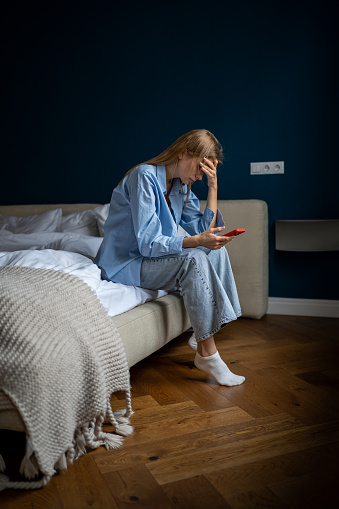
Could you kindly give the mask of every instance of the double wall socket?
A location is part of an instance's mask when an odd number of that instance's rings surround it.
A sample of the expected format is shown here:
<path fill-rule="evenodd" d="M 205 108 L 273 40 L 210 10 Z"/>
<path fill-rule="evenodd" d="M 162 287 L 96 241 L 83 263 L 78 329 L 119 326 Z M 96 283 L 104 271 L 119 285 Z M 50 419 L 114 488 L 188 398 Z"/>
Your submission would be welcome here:
<path fill-rule="evenodd" d="M 251 175 L 256 175 L 279 174 L 284 174 L 284 164 L 283 160 L 278 162 L 260 162 L 250 163 L 250 167 Z"/>

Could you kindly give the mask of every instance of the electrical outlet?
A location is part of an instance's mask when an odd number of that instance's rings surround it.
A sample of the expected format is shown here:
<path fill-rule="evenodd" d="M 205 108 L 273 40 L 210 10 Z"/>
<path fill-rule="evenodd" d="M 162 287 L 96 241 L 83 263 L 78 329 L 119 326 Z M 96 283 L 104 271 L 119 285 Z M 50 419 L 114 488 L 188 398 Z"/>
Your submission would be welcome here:
<path fill-rule="evenodd" d="M 251 175 L 256 175 L 279 174 L 284 174 L 284 164 L 283 160 L 278 162 L 264 162 L 250 163 L 250 167 Z"/>

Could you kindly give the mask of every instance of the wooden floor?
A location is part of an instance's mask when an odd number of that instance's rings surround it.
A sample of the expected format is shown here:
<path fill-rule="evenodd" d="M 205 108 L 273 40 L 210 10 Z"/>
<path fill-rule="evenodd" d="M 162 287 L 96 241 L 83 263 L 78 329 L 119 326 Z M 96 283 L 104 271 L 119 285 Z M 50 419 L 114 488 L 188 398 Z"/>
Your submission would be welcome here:
<path fill-rule="evenodd" d="M 124 439 L 122 448 L 111 451 L 100 448 L 80 458 L 64 472 L 54 477 L 44 489 L 33 492 L 16 492 L 9 490 L 0 493 L 0 507 L 6 509 L 34 508 L 55 509 L 99 508 L 108 509 L 134 507 L 142 508 L 221 509 L 277 508 L 322 509 L 339 507 L 339 410 L 338 383 L 339 319 L 295 317 L 268 315 L 260 321 L 241 319 L 225 328 L 217 335 L 219 352 L 234 372 L 246 376 L 246 382 L 241 386 L 230 388 L 219 386 L 193 366 L 193 354 L 187 345 L 188 333 L 182 335 L 151 357 L 131 369 L 134 434 Z M 124 401 L 114 395 L 112 402 L 114 409 L 124 408 Z"/>

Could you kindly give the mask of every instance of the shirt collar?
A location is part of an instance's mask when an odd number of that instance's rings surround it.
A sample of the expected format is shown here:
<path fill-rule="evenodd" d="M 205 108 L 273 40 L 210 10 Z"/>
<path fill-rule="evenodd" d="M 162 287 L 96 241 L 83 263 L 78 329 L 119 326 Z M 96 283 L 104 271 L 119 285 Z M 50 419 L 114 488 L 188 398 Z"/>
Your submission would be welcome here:
<path fill-rule="evenodd" d="M 159 182 L 161 190 L 162 190 L 163 194 L 167 194 L 166 173 L 166 169 L 164 165 L 157 165 L 157 169 L 156 170 L 157 174 L 157 178 Z M 181 190 L 181 183 L 179 178 L 175 178 L 174 180 L 173 178 L 173 184 L 171 194 L 176 194 L 180 192 Z"/>
<path fill-rule="evenodd" d="M 178 194 L 182 189 L 180 178 L 176 178 L 173 180 L 173 184 L 171 193 L 174 194 Z"/>

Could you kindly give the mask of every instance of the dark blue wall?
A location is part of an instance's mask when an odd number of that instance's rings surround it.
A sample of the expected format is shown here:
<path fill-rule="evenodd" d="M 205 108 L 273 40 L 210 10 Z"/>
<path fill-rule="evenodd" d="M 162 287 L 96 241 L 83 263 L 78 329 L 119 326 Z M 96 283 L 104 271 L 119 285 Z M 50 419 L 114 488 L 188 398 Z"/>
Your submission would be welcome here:
<path fill-rule="evenodd" d="M 279 219 L 318 219 L 339 217 L 337 150 L 338 84 L 334 75 L 338 57 L 336 50 L 338 14 L 338 2 L 282 1 L 236 1 L 152 2 L 22 1 L 11 0 L 3 12 L 1 56 L 4 75 L 2 82 L 3 142 L 0 204 L 80 202 L 107 202 L 115 185 L 130 167 L 160 152 L 185 131 L 200 127 L 210 129 L 223 144 L 226 157 L 219 178 L 219 196 L 223 199 L 259 198 L 268 202 L 270 221 L 270 296 L 324 299 L 339 299 L 337 253 L 277 253 L 274 249 L 274 220 Z M 277 176 L 250 176 L 250 161 L 285 161 L 285 174 Z M 198 182 L 193 189 L 200 198 L 206 198 L 207 186 Z"/>

